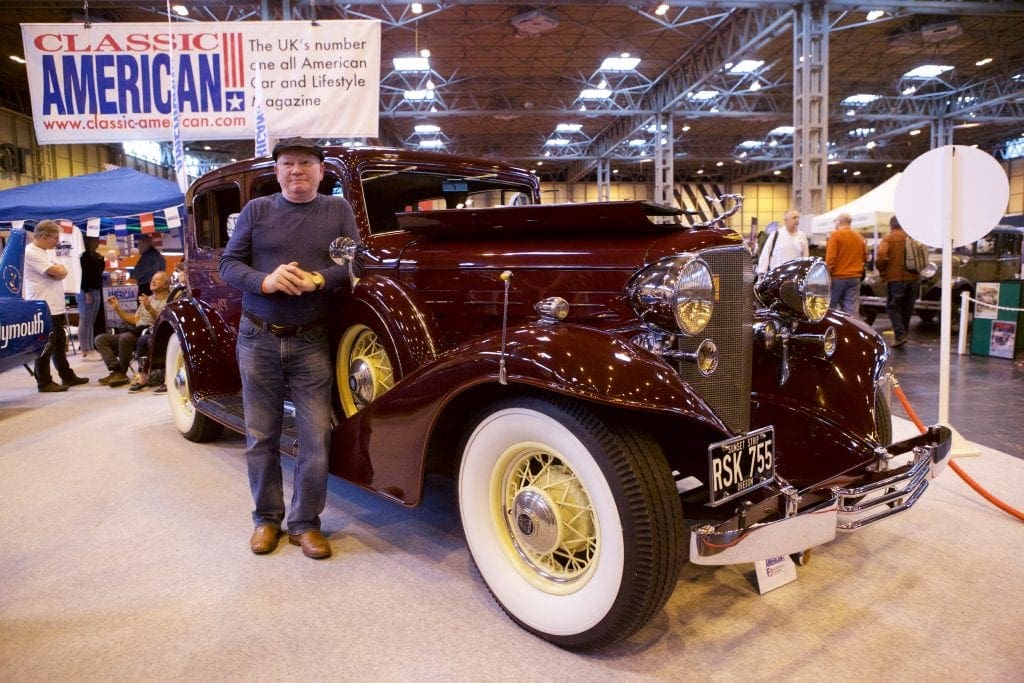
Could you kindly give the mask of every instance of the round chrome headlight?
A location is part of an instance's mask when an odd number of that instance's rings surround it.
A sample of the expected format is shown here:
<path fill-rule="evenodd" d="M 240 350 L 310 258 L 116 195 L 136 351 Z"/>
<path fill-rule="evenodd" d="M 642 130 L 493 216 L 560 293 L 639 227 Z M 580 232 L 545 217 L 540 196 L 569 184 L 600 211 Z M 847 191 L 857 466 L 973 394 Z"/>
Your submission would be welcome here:
<path fill-rule="evenodd" d="M 714 287 L 712 275 L 706 263 L 694 254 L 684 254 L 663 259 L 636 274 L 626 287 L 626 294 L 634 309 L 642 320 L 667 332 L 674 333 L 680 331 L 688 335 L 695 335 L 704 330 L 710 320 L 714 306 Z"/>
<path fill-rule="evenodd" d="M 831 293 L 831 278 L 823 261 L 816 258 L 803 258 L 790 261 L 772 270 L 759 280 L 755 287 L 755 291 L 760 302 L 780 314 L 790 316 L 794 313 L 814 322 L 820 321 L 828 313 Z"/>
<path fill-rule="evenodd" d="M 822 319 L 827 313 L 829 308 L 831 295 L 831 279 L 826 266 L 823 262 L 817 261 L 810 268 L 804 281 L 803 292 L 803 311 L 809 320 L 816 322 Z"/>
<path fill-rule="evenodd" d="M 681 330 L 687 334 L 694 335 L 704 330 L 711 318 L 714 304 L 714 293 L 712 277 L 707 265 L 703 260 L 695 259 L 688 262 L 682 269 L 677 277 L 673 311 L 676 322 Z"/>

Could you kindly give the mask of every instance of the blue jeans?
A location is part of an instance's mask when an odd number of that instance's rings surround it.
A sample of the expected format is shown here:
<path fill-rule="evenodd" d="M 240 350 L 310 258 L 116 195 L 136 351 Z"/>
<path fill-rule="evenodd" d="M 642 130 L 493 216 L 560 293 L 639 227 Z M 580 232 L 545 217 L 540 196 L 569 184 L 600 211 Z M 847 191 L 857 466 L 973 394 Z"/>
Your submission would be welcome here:
<path fill-rule="evenodd" d="M 895 281 L 887 283 L 887 297 L 886 308 L 895 338 L 899 339 L 906 336 L 919 292 L 919 283 L 916 279 L 911 281 Z"/>
<path fill-rule="evenodd" d="M 95 350 L 94 340 L 95 322 L 102 303 L 102 290 L 89 290 L 91 304 L 87 300 L 87 292 L 83 291 L 76 294 L 79 314 L 78 335 L 80 350 L 83 352 Z"/>
<path fill-rule="evenodd" d="M 833 278 L 832 283 L 830 307 L 841 310 L 853 315 L 857 314 L 856 306 L 857 298 L 859 292 L 860 278 Z"/>
<path fill-rule="evenodd" d="M 287 519 L 289 533 L 298 534 L 320 529 L 320 514 L 325 507 L 328 469 L 328 449 L 331 420 L 331 389 L 333 377 L 326 326 L 292 337 L 280 337 L 261 331 L 243 316 L 240 322 L 236 353 L 241 376 L 246 438 L 246 457 L 249 482 L 255 506 L 252 516 L 254 525 L 280 528 L 285 516 L 280 449 L 285 391 L 287 385 L 294 405 L 298 440 L 291 507 Z"/>

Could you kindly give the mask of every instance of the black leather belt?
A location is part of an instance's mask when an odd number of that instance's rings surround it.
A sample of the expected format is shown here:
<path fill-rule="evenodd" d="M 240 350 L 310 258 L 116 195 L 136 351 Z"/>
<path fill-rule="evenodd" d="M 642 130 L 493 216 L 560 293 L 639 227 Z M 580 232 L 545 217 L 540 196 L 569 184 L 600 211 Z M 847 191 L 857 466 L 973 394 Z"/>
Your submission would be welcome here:
<path fill-rule="evenodd" d="M 301 325 L 282 325 L 265 321 L 247 311 L 243 311 L 243 316 L 263 332 L 269 332 L 274 335 L 280 337 L 291 337 L 321 327 L 326 323 L 322 320 L 307 324 Z"/>

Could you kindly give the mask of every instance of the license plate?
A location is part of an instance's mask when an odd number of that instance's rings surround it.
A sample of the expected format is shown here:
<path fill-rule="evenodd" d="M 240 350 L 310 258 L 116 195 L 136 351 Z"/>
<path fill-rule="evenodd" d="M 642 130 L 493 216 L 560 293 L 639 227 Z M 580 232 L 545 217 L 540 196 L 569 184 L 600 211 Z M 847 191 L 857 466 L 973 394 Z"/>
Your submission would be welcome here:
<path fill-rule="evenodd" d="M 774 443 L 774 427 L 766 427 L 727 440 L 712 444 L 708 447 L 710 503 L 713 507 L 767 483 L 773 479 L 775 470 Z"/>

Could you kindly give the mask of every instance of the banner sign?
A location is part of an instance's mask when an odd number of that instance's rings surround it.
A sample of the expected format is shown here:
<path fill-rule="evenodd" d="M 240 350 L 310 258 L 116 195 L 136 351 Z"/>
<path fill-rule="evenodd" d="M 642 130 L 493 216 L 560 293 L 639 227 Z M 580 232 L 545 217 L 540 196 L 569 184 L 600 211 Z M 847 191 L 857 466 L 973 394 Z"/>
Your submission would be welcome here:
<path fill-rule="evenodd" d="M 125 140 L 172 140 L 172 83 L 176 82 L 182 140 L 241 139 L 255 137 L 258 111 L 270 137 L 378 137 L 380 62 L 380 24 L 376 20 L 196 23 L 150 23 L 82 24 L 22 24 L 22 32 L 36 134 L 39 144 L 121 142 Z"/>

